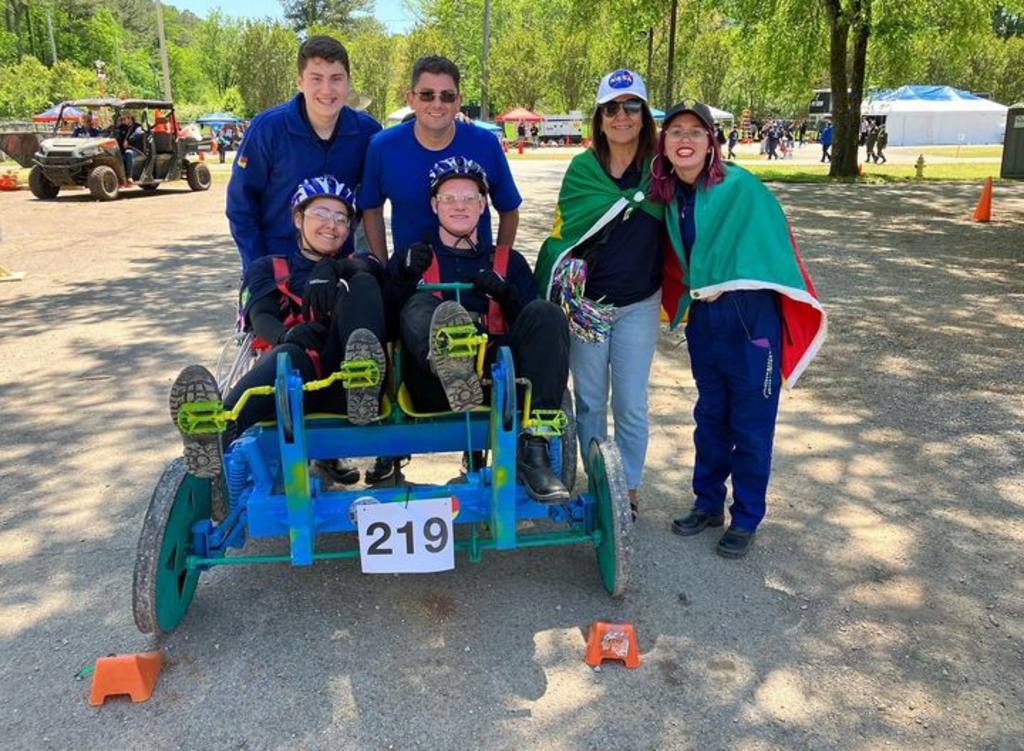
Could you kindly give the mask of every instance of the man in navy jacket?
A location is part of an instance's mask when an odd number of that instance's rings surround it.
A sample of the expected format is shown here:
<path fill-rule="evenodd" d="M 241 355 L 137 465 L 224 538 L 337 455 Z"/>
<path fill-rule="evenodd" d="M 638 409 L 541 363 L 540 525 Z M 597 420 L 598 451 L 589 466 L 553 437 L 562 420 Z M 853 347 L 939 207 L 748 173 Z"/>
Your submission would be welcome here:
<path fill-rule="evenodd" d="M 295 230 L 287 204 L 295 186 L 305 179 L 321 175 L 331 175 L 347 185 L 356 185 L 361 181 L 366 148 L 371 137 L 382 128 L 370 115 L 346 107 L 346 101 L 351 89 L 348 52 L 338 41 L 328 36 L 312 36 L 299 49 L 297 82 L 300 92 L 291 100 L 262 112 L 254 118 L 236 155 L 228 190 L 226 215 L 241 257 L 243 272 L 254 259 L 268 255 L 291 255 L 296 249 Z M 341 253 L 342 257 L 352 252 L 352 232 Z"/>

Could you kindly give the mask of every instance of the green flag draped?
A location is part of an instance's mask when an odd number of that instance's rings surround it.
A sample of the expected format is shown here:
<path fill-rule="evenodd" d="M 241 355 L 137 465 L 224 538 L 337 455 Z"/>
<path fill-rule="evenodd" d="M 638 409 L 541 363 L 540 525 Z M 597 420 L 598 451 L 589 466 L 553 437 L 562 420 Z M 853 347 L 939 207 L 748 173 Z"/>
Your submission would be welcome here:
<path fill-rule="evenodd" d="M 661 222 L 665 208 L 648 200 L 647 195 L 650 185 L 649 162 L 645 160 L 642 166 L 642 177 L 639 186 L 624 190 L 619 188 L 604 171 L 592 150 L 588 149 L 575 157 L 570 164 L 561 186 L 551 234 L 541 247 L 535 271 L 539 291 L 545 299 L 549 299 L 553 275 L 560 261 L 573 249 L 596 234 L 623 211 L 640 208 Z M 624 252 L 629 248 L 608 248 L 603 252 Z"/>

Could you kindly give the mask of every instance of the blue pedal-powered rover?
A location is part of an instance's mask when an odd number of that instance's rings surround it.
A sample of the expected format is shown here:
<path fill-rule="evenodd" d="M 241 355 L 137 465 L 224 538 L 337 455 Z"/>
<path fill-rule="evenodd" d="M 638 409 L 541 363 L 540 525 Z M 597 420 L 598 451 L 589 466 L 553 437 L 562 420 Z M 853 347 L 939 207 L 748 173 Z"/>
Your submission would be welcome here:
<path fill-rule="evenodd" d="M 629 572 L 632 520 L 620 456 L 613 442 L 592 442 L 585 458 L 589 488 L 562 504 L 548 505 L 535 502 L 516 480 L 516 439 L 525 422 L 549 433 L 553 468 L 572 492 L 577 465 L 575 429 L 568 393 L 561 415 L 543 418 L 531 414 L 529 384 L 516 379 L 510 350 L 501 347 L 489 373 L 490 405 L 461 413 L 418 413 L 400 384 L 387 390 L 378 419 L 370 425 L 355 426 L 339 415 L 303 414 L 303 383 L 285 353 L 278 356 L 275 386 L 276 420 L 251 427 L 225 449 L 223 473 L 213 481 L 188 474 L 180 457 L 169 464 L 154 490 L 138 544 L 134 581 L 133 606 L 136 625 L 145 633 L 170 632 L 182 622 L 202 574 L 214 566 L 267 563 L 300 565 L 384 553 L 449 553 L 462 553 L 453 560 L 478 562 L 485 550 L 501 550 L 581 543 L 594 547 L 601 581 L 610 595 L 619 596 L 626 590 Z M 461 483 L 338 490 L 321 483 L 311 461 L 347 457 L 418 455 L 460 451 L 489 451 L 488 467 L 470 467 Z M 374 518 L 362 506 L 393 503 L 408 507 L 427 500 L 450 499 L 453 518 L 432 517 L 426 525 L 390 527 L 387 520 L 368 525 L 375 535 L 335 550 L 324 550 L 317 537 L 329 533 L 359 533 L 358 521 Z M 243 549 L 248 538 L 277 537 L 288 539 L 288 555 L 246 555 Z M 517 385 L 524 394 L 522 409 L 517 404 Z M 435 285 L 430 289 L 452 289 L 457 285 Z"/>

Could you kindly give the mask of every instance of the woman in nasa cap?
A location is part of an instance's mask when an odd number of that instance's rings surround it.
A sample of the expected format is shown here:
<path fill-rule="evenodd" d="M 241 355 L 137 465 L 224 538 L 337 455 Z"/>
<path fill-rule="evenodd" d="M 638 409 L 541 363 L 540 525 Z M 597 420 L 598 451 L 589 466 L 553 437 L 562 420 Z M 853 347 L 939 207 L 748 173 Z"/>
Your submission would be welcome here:
<path fill-rule="evenodd" d="M 561 187 L 552 232 L 540 251 L 536 271 L 541 294 L 561 304 L 569 318 L 572 335 L 570 353 L 580 445 L 585 457 L 592 439 L 608 439 L 607 411 L 610 386 L 616 443 L 622 456 L 625 478 L 635 516 L 648 440 L 648 380 L 659 329 L 662 259 L 661 241 L 663 206 L 649 201 L 650 163 L 657 141 L 657 130 L 648 105 L 645 85 L 639 74 L 622 68 L 606 75 L 600 84 L 590 129 L 591 147 L 571 161 Z"/>

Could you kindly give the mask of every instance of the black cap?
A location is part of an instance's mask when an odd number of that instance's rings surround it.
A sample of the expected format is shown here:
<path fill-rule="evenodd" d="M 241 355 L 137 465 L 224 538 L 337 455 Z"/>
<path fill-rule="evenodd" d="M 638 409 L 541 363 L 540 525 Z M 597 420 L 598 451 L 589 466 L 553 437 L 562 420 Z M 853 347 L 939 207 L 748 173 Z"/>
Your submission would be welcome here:
<path fill-rule="evenodd" d="M 705 104 L 693 99 L 685 99 L 671 107 L 666 113 L 662 123 L 667 123 L 672 119 L 679 114 L 688 113 L 692 114 L 698 118 L 709 130 L 714 131 L 714 120 L 710 108 Z"/>

